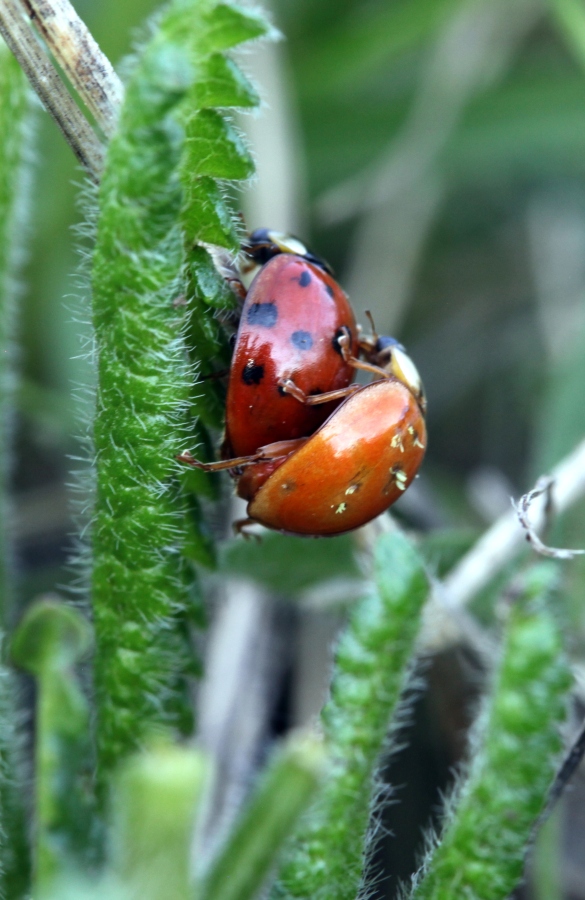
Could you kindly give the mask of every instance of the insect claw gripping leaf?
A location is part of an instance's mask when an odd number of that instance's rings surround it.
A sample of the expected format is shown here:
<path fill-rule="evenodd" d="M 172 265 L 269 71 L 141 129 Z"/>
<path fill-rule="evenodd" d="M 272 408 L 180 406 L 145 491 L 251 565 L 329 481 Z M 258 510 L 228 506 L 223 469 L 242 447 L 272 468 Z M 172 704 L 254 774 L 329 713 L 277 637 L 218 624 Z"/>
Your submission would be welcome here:
<path fill-rule="evenodd" d="M 247 179 L 254 167 L 240 135 L 215 107 L 249 108 L 257 103 L 256 92 L 223 51 L 270 31 L 261 17 L 237 6 L 212 0 L 174 0 L 157 20 L 153 36 L 137 55 L 129 77 L 118 129 L 110 144 L 98 199 L 100 208 L 92 273 L 94 322 L 98 362 L 97 408 L 93 432 L 96 463 L 96 500 L 92 536 L 94 559 L 92 586 L 96 634 L 95 683 L 98 707 L 99 761 L 101 783 L 109 771 L 156 727 L 186 728 L 189 718 L 185 676 L 193 667 L 184 620 L 191 612 L 195 576 L 188 558 L 210 561 L 209 543 L 202 530 L 199 505 L 188 500 L 174 457 L 181 448 L 198 440 L 193 426 L 219 425 L 218 385 L 211 379 L 194 384 L 194 370 L 205 374 L 223 366 L 229 350 L 216 311 L 233 307 L 233 298 L 201 242 L 215 243 L 232 252 L 238 248 L 238 226 L 225 195 L 226 181 Z"/>

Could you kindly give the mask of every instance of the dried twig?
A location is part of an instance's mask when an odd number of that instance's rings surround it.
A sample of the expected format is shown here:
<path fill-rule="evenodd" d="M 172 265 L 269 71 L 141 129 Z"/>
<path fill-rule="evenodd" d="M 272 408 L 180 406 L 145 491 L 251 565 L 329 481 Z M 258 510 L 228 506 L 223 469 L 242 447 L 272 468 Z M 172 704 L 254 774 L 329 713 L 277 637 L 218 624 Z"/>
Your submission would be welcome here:
<path fill-rule="evenodd" d="M 520 522 L 526 533 L 526 538 L 536 552 L 544 556 L 559 559 L 572 559 L 579 555 L 585 554 L 585 550 L 581 549 L 554 548 L 544 544 L 537 534 L 529 518 L 529 512 L 536 499 L 545 494 L 547 507 L 552 507 L 552 492 L 554 485 L 554 479 L 544 475 L 537 482 L 534 488 L 522 497 L 517 504 L 513 504 Z"/>
<path fill-rule="evenodd" d="M 20 0 L 21 4 L 42 35 L 53 55 L 106 136 L 111 137 L 115 129 L 117 117 L 123 97 L 123 87 L 110 62 L 100 49 L 93 37 L 68 0 Z"/>
<path fill-rule="evenodd" d="M 519 523 L 516 512 L 511 510 L 495 522 L 453 569 L 443 583 L 441 593 L 450 607 L 460 607 L 467 603 L 508 563 L 512 560 L 525 544 L 526 532 Z M 585 495 L 585 439 L 552 472 L 550 477 L 554 481 L 555 507 L 559 515 Z M 540 529 L 546 517 L 546 500 L 542 495 L 531 499 L 531 532 Z"/>
<path fill-rule="evenodd" d="M 21 7 L 17 0 L 3 0 L 0 4 L 0 33 L 18 61 L 38 96 L 61 130 L 76 156 L 94 181 L 98 181 L 103 165 L 103 147 L 81 111 L 72 99 L 45 51 L 39 44 L 37 37 L 24 15 Z"/>

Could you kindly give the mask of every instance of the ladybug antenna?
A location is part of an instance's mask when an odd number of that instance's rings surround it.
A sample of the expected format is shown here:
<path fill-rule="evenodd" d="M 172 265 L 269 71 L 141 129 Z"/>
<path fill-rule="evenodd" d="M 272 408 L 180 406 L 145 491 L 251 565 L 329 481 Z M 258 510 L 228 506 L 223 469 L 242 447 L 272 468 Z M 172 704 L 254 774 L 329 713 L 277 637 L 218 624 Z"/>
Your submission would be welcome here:
<path fill-rule="evenodd" d="M 369 321 L 372 329 L 372 333 L 374 341 L 377 342 L 379 337 L 375 324 L 373 316 L 370 309 L 365 310 L 365 314 Z"/>

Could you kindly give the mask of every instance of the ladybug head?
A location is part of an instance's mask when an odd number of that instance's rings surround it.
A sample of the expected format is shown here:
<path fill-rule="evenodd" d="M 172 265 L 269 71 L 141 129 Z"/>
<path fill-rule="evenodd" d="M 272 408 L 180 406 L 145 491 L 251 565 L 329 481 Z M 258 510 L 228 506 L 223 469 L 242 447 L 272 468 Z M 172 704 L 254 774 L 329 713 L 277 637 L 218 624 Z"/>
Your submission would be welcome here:
<path fill-rule="evenodd" d="M 330 266 L 323 260 L 315 255 L 298 239 L 294 236 L 267 228 L 259 228 L 252 232 L 241 246 L 244 253 L 258 265 L 262 266 L 274 256 L 283 253 L 293 254 L 301 257 L 322 269 L 329 274 L 333 274 Z"/>
<path fill-rule="evenodd" d="M 407 353 L 403 345 L 394 338 L 389 336 L 378 336 L 371 353 L 371 361 L 391 374 L 408 387 L 417 399 L 423 412 L 426 412 L 426 400 L 421 378 L 415 365 Z"/>

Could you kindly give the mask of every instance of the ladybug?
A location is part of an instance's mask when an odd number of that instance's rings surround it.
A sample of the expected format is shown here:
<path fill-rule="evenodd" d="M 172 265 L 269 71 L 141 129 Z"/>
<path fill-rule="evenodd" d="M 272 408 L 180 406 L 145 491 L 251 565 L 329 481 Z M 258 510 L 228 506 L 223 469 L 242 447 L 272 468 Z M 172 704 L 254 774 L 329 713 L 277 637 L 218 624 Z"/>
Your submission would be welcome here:
<path fill-rule="evenodd" d="M 226 428 L 222 454 L 224 458 L 246 456 L 254 453 L 259 447 L 283 440 L 294 439 L 312 434 L 332 412 L 341 399 L 335 397 L 336 392 L 344 390 L 353 380 L 355 367 L 351 362 L 359 350 L 357 325 L 348 298 L 332 276 L 328 265 L 308 251 L 300 241 L 260 228 L 251 234 L 243 248 L 254 276 L 247 292 L 235 341 L 226 398 Z M 309 400 L 301 404 L 283 388 L 292 381 Z M 322 394 L 333 395 L 325 404 L 320 399 Z"/>
<path fill-rule="evenodd" d="M 341 534 L 359 527 L 382 513 L 398 499 L 413 480 L 422 462 L 426 447 L 426 430 L 423 405 L 411 389 L 391 372 L 365 364 L 378 372 L 378 380 L 366 386 L 349 385 L 345 390 L 346 398 L 320 427 L 309 437 L 282 441 L 259 449 L 249 456 L 213 464 L 201 464 L 185 453 L 178 459 L 204 469 L 233 468 L 238 478 L 237 492 L 248 504 L 248 519 L 236 524 L 237 530 L 248 524 L 257 523 L 292 534 L 318 536 Z M 302 390 L 292 382 L 286 387 L 298 401 L 302 401 Z M 421 384 L 415 367 L 409 360 L 415 382 Z"/>

